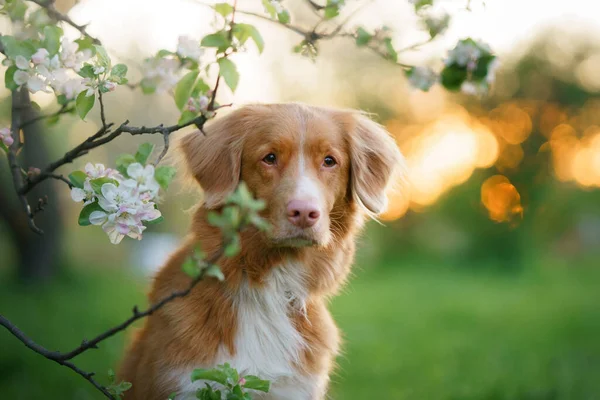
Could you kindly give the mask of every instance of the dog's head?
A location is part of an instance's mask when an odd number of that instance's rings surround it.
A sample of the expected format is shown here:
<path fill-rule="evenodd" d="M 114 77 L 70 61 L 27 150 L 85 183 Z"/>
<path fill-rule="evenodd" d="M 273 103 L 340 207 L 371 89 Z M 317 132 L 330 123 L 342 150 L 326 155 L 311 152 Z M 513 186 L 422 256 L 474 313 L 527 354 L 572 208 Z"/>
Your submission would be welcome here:
<path fill-rule="evenodd" d="M 263 215 L 273 226 L 267 234 L 269 241 L 273 246 L 293 247 L 328 244 L 339 227 L 338 220 L 352 212 L 375 216 L 386 208 L 386 189 L 393 173 L 404 161 L 395 143 L 384 129 L 359 112 L 292 104 L 249 105 L 230 113 L 206 127 L 206 136 L 197 131 L 184 137 L 179 145 L 189 170 L 204 190 L 204 208 L 218 209 L 242 179 L 255 196 L 266 201 L 267 207 Z"/>

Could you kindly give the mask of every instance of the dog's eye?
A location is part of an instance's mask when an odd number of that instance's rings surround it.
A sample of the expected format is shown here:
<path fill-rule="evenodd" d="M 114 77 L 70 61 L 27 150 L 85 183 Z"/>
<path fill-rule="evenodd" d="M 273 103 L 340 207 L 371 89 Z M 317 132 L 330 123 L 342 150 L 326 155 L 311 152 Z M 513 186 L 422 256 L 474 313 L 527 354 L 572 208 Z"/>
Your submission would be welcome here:
<path fill-rule="evenodd" d="M 336 165 L 337 163 L 333 157 L 329 156 L 328 156 L 324 158 L 323 165 L 326 167 L 332 167 Z"/>
<path fill-rule="evenodd" d="M 264 157 L 262 161 L 269 165 L 271 165 L 275 164 L 276 160 L 276 158 L 275 154 L 271 153 L 268 154 L 268 155 Z"/>

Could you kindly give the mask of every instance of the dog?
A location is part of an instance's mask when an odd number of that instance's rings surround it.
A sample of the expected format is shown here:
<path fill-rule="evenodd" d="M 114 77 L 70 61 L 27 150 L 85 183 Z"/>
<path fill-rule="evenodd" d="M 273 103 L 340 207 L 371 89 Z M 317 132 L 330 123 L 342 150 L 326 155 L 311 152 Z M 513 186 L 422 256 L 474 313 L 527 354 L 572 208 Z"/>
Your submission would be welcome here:
<path fill-rule="evenodd" d="M 248 230 L 241 233 L 241 253 L 231 258 L 222 258 L 218 263 L 225 277 L 223 282 L 213 278 L 203 279 L 187 296 L 170 302 L 148 318 L 127 352 L 119 373 L 119 378 L 134 384 L 124 397 L 128 400 L 164 400 L 175 391 L 178 399 L 191 399 L 203 383 L 190 381 L 191 372 L 196 368 L 209 368 L 228 362 L 243 375 L 252 374 L 271 381 L 269 394 L 257 394 L 253 398 L 302 400 L 325 399 L 330 374 L 340 347 L 340 334 L 327 309 L 328 299 L 337 292 L 347 279 L 354 256 L 356 235 L 366 220 L 381 213 L 386 207 L 386 191 L 397 172 L 402 170 L 403 158 L 395 142 L 384 128 L 359 111 L 287 103 L 246 105 L 207 125 L 206 132 L 194 132 L 183 137 L 177 144 L 186 168 L 204 191 L 203 203 L 195 210 L 187 239 L 155 277 L 148 300 L 154 303 L 174 292 L 188 287 L 190 279 L 182 270 L 182 265 L 198 244 L 207 255 L 216 253 L 222 243 L 220 231 L 207 223 L 207 212 L 220 209 L 228 196 L 242 180 L 254 195 L 267 203 L 260 215 L 272 225 L 267 232 Z"/>

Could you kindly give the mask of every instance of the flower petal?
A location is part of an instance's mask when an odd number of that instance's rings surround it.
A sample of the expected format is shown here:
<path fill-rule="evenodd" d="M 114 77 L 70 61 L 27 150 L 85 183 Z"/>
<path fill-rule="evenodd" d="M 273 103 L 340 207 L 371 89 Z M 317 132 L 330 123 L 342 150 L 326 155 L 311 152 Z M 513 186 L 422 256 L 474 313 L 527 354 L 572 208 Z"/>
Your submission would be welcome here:
<path fill-rule="evenodd" d="M 133 163 L 128 166 L 127 170 L 127 174 L 132 178 L 137 178 L 143 176 L 144 172 L 144 167 L 139 163 Z"/>
<path fill-rule="evenodd" d="M 71 189 L 71 196 L 72 200 L 76 202 L 80 202 L 84 200 L 86 197 L 86 193 L 83 189 L 77 188 L 76 189 L 75 187 Z"/>
<path fill-rule="evenodd" d="M 105 199 L 112 203 L 114 203 L 116 197 L 119 191 L 117 187 L 112 183 L 106 183 L 102 185 L 101 192 Z"/>
<path fill-rule="evenodd" d="M 101 225 L 108 220 L 108 216 L 105 212 L 99 211 L 93 211 L 90 215 L 89 220 L 91 224 L 96 225 Z"/>

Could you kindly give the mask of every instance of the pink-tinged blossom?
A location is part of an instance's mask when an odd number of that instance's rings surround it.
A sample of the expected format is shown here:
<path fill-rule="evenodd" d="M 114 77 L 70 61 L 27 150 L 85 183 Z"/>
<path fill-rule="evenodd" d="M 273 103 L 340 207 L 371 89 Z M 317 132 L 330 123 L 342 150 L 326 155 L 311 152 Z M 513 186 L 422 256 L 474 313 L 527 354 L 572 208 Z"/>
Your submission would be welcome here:
<path fill-rule="evenodd" d="M 183 58 L 189 58 L 198 61 L 202 56 L 204 52 L 200 44 L 200 41 L 191 38 L 187 36 L 180 36 L 178 39 L 177 54 Z"/>
<path fill-rule="evenodd" d="M 71 197 L 73 201 L 78 202 L 84 202 L 83 205 L 85 206 L 94 202 L 97 198 L 95 193 L 92 187 L 89 179 L 86 179 L 84 183 L 83 189 L 74 187 L 71 190 Z"/>
<path fill-rule="evenodd" d="M 138 186 L 138 190 L 140 194 L 149 193 L 151 196 L 151 198 L 155 198 L 158 193 L 160 186 L 154 177 L 155 171 L 152 165 L 143 166 L 139 163 L 133 163 L 128 166 L 127 171 L 127 175 L 131 178 L 136 182 Z"/>
<path fill-rule="evenodd" d="M 1 128 L 0 131 L 0 140 L 4 145 L 8 147 L 12 145 L 14 141 L 11 131 L 9 128 Z"/>

